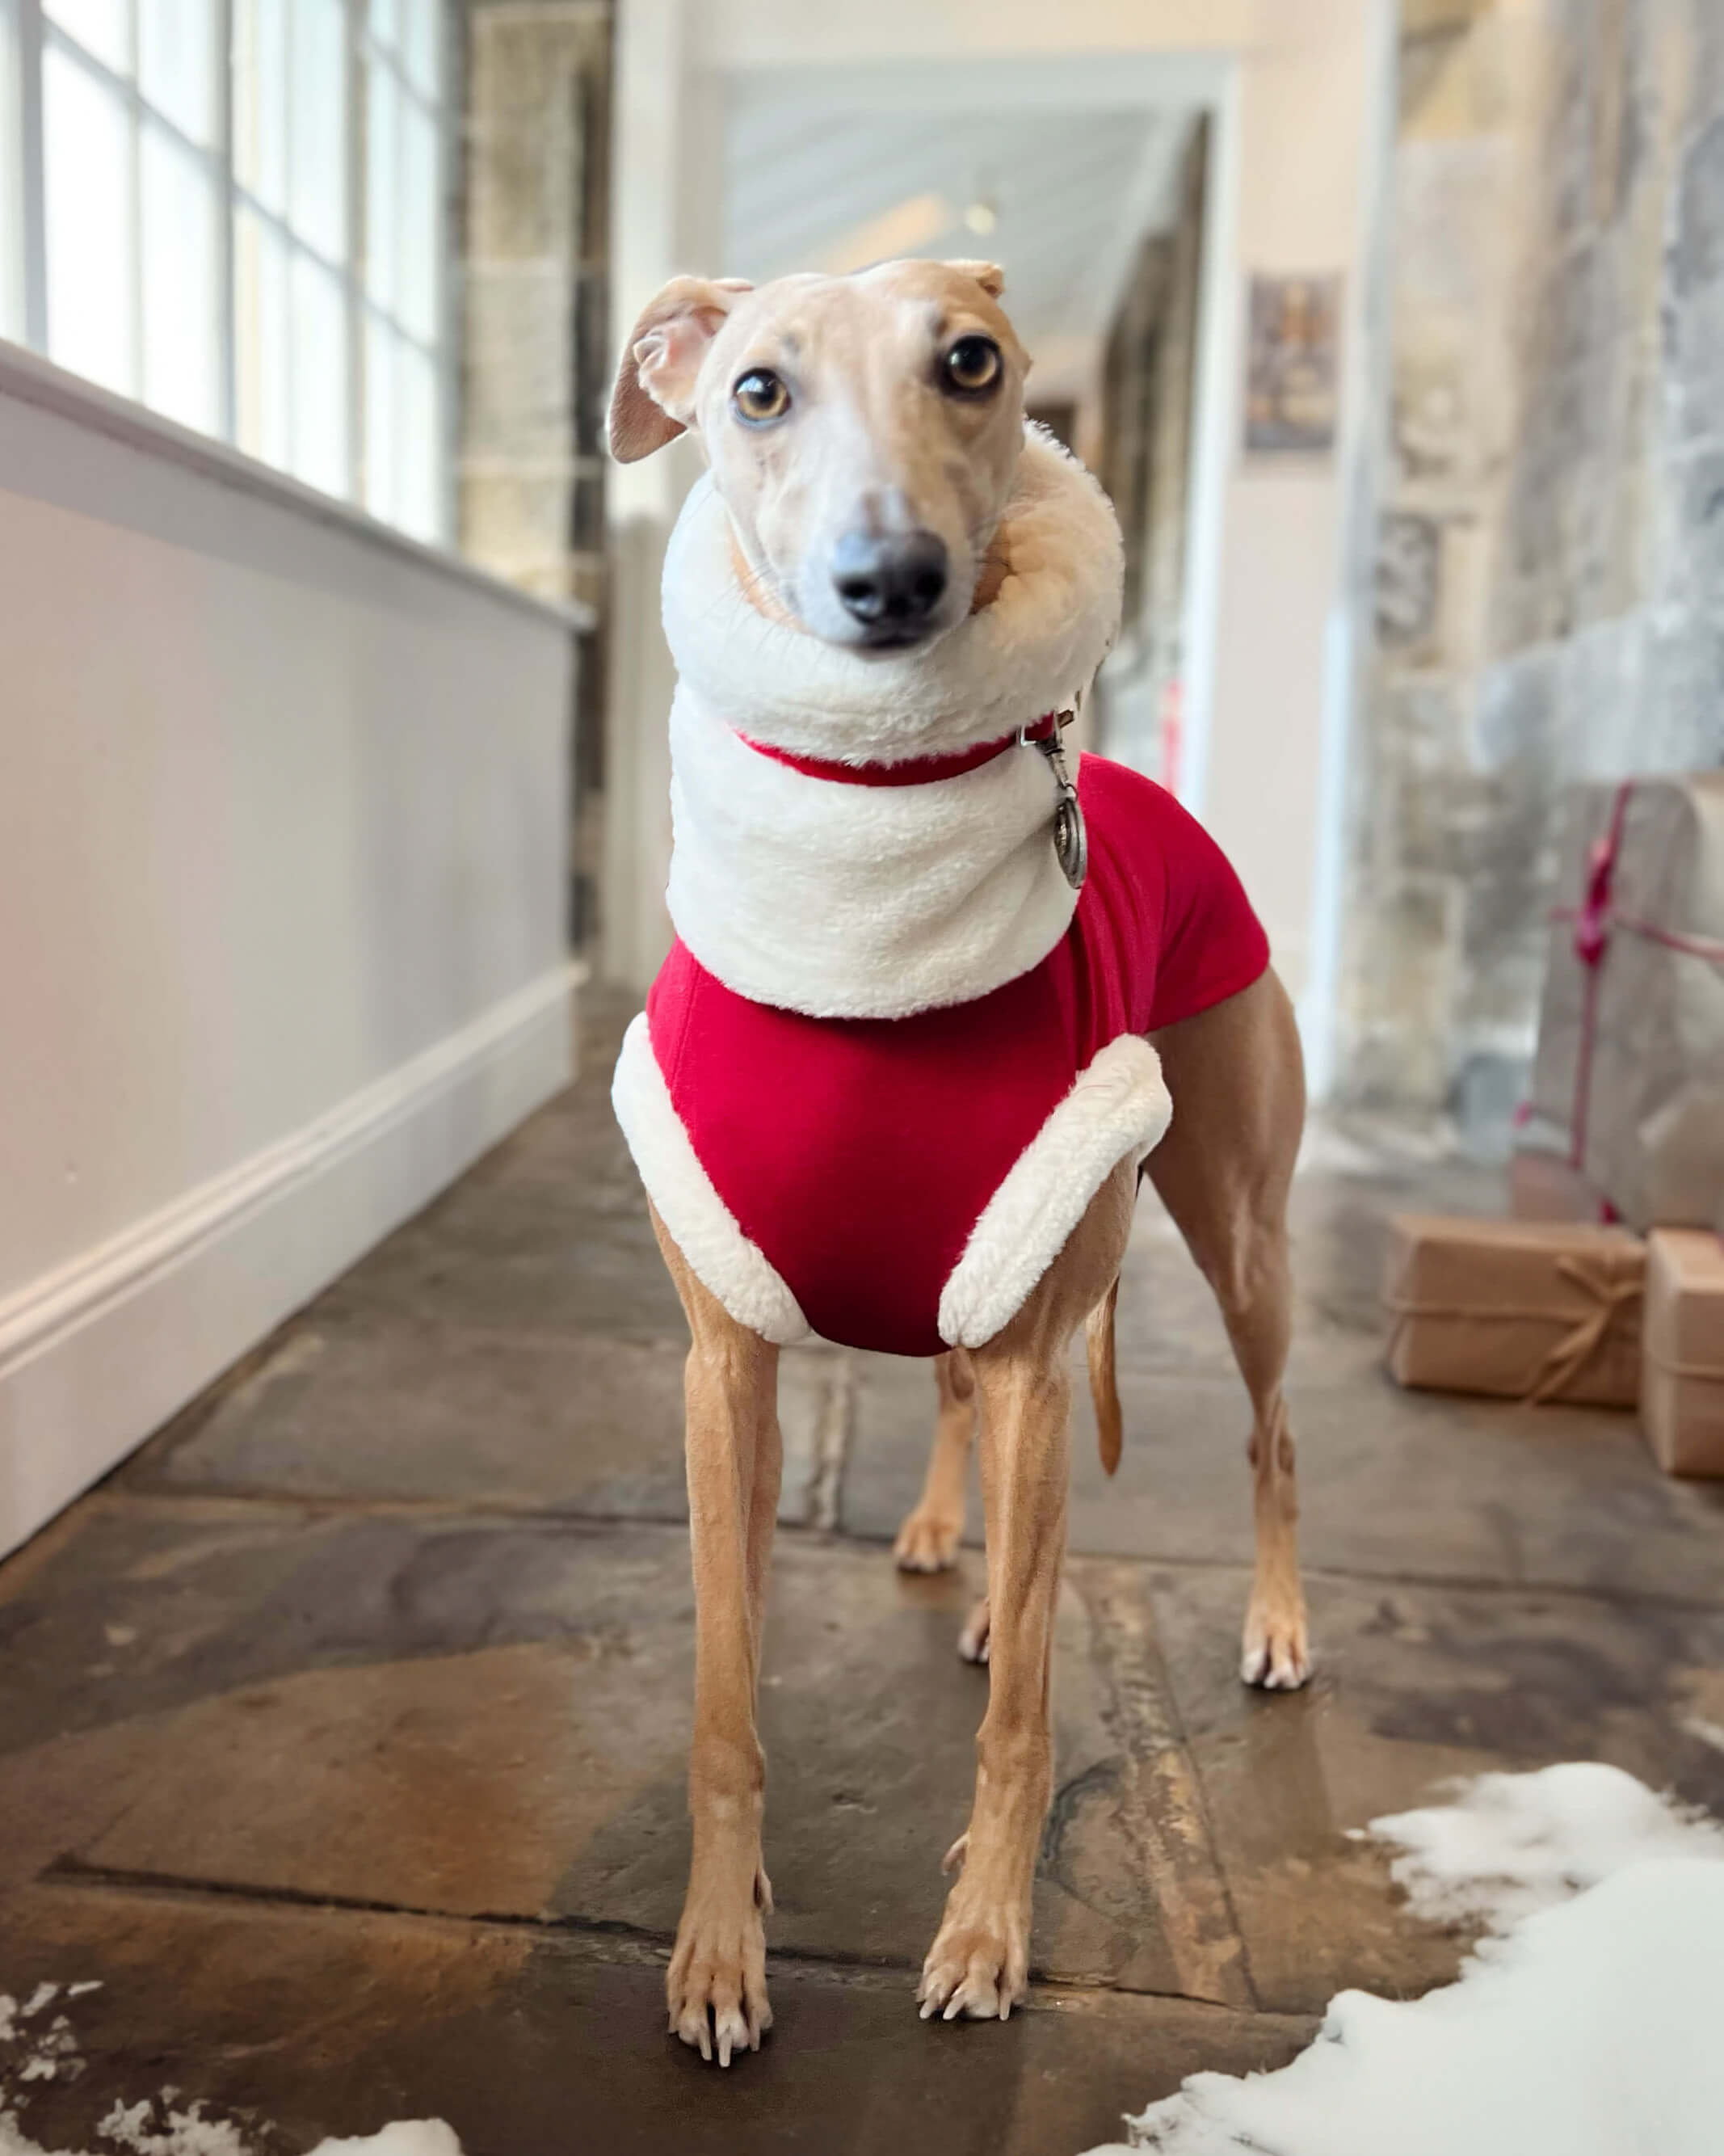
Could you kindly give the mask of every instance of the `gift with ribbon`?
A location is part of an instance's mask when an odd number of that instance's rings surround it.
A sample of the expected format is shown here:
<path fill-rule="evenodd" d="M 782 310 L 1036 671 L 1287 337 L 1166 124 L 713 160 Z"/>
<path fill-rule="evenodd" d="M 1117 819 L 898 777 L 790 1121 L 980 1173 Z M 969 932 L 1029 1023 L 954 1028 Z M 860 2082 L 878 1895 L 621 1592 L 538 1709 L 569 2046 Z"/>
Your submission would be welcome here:
<path fill-rule="evenodd" d="M 1724 1478 L 1724 1238 L 1708 1230 L 1658 1229 L 1649 1238 L 1641 1413 L 1642 1428 L 1660 1464 L 1671 1475 Z"/>
<path fill-rule="evenodd" d="M 1392 1219 L 1383 1296 L 1393 1322 L 1388 1360 L 1391 1373 L 1403 1385 L 1523 1399 L 1633 1407 L 1639 1393 L 1641 1313 L 1646 1248 L 1639 1238 L 1621 1226 L 1403 1214 Z"/>
<path fill-rule="evenodd" d="M 1569 797 L 1562 835 L 1529 1111 L 1545 1127 L 1554 1127 L 1579 1187 L 1594 1191 L 1631 1226 L 1711 1224 L 1724 1199 L 1724 769 L 1578 787 Z"/>

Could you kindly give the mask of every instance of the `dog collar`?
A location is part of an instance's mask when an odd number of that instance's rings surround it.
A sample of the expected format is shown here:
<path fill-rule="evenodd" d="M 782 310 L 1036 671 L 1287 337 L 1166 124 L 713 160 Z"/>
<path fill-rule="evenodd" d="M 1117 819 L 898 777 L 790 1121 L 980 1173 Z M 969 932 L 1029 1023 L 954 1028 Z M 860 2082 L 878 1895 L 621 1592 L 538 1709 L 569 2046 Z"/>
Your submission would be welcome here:
<path fill-rule="evenodd" d="M 911 758 L 892 762 L 849 763 L 802 754 L 739 734 L 737 737 L 755 752 L 809 777 L 865 787 L 900 787 L 929 783 L 960 776 L 988 764 L 1008 750 L 1024 743 L 1039 745 L 1058 741 L 1060 714 L 1048 713 L 1031 725 L 1003 737 L 943 755 Z"/>

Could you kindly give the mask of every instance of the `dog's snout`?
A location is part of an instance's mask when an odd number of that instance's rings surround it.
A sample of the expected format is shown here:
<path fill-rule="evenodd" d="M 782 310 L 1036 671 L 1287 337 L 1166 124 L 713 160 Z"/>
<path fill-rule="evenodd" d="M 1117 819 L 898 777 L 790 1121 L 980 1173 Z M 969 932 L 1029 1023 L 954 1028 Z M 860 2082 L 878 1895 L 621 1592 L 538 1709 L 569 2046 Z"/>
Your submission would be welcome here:
<path fill-rule="evenodd" d="M 919 530 L 903 536 L 880 536 L 858 532 L 845 535 L 834 551 L 832 571 L 835 589 L 845 609 L 870 630 L 890 634 L 922 628 L 946 592 L 948 578 L 947 552 L 944 542 L 933 532 Z"/>

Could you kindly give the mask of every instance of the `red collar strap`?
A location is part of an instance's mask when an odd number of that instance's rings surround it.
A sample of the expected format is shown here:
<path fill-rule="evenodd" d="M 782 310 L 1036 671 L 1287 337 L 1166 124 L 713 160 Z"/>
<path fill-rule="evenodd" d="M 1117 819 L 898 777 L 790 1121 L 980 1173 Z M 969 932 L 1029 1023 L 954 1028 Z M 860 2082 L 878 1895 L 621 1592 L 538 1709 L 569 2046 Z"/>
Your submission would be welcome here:
<path fill-rule="evenodd" d="M 900 787 L 926 783 L 960 776 L 989 762 L 1020 742 L 1035 742 L 1057 737 L 1060 714 L 1048 713 L 1023 731 L 945 755 L 912 758 L 899 762 L 852 764 L 804 755 L 739 735 L 739 738 L 757 752 L 807 776 L 864 787 Z"/>

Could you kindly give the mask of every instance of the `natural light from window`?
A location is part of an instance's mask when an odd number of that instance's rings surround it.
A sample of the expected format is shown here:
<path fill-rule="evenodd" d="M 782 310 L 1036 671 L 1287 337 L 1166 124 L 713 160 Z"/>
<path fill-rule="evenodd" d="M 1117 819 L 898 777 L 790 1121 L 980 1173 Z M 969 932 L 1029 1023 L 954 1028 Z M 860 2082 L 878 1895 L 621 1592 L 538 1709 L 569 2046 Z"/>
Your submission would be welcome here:
<path fill-rule="evenodd" d="M 60 365 L 429 541 L 445 536 L 448 461 L 444 441 L 444 73 L 442 0 L 0 0 L 0 333 L 31 344 Z"/>

